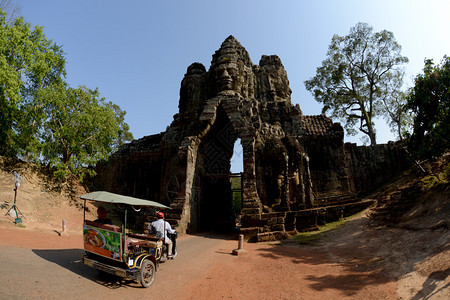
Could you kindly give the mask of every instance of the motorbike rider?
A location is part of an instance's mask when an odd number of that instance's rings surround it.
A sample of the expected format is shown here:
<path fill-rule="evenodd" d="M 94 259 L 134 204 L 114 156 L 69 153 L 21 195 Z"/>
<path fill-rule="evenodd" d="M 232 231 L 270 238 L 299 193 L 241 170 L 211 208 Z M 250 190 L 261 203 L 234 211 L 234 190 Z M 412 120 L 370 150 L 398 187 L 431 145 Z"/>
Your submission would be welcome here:
<path fill-rule="evenodd" d="M 168 236 L 176 233 L 176 231 L 171 228 L 170 224 L 166 221 L 164 219 L 164 215 L 162 212 L 158 212 L 157 217 L 158 219 L 150 224 L 149 229 L 149 233 L 151 233 L 155 234 L 157 238 L 163 239 L 168 248 L 168 257 L 169 259 L 174 257 L 174 255 L 172 251 L 173 243 L 171 239 L 170 240 Z"/>

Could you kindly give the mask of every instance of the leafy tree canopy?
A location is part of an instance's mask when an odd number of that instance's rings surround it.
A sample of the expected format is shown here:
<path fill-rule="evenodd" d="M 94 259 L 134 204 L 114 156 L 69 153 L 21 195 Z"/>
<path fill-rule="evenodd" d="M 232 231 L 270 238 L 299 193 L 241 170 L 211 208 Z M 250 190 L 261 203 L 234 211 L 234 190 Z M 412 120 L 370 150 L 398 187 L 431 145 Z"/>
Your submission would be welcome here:
<path fill-rule="evenodd" d="M 23 18 L 17 18 L 10 24 L 6 23 L 5 14 L 0 11 L 0 108 L 1 112 L 0 117 L 0 155 L 15 155 L 17 146 L 15 144 L 17 132 L 17 124 L 20 123 L 21 108 L 32 102 L 33 93 L 38 89 L 44 87 L 53 82 L 61 81 L 61 76 L 65 75 L 65 59 L 61 48 L 51 41 L 46 38 L 43 32 L 43 28 L 37 26 L 31 31 L 30 25 L 24 22 Z"/>
<path fill-rule="evenodd" d="M 62 48 L 46 38 L 42 27 L 36 26 L 33 30 L 22 18 L 18 18 L 9 23 L 0 8 L 0 155 L 13 157 L 17 156 L 37 162 L 44 162 L 57 169 L 57 174 L 63 179 L 70 175 L 83 176 L 90 174 L 89 167 L 94 166 L 98 160 L 107 158 L 112 151 L 122 144 L 133 139 L 128 126 L 124 120 L 126 112 L 117 105 L 100 98 L 98 89 L 92 90 L 85 87 L 71 88 L 64 82 L 65 70 L 65 60 Z"/>
<path fill-rule="evenodd" d="M 76 175 L 82 178 L 88 170 L 82 167 L 95 165 L 101 159 L 106 159 L 109 155 L 120 131 L 120 125 L 117 120 L 115 112 L 105 100 L 99 97 L 99 90 L 91 90 L 85 87 L 74 88 L 66 87 L 63 83 L 39 90 L 37 99 L 44 109 L 47 117 L 42 135 L 44 160 L 52 166 L 57 168 L 60 176 Z"/>
<path fill-rule="evenodd" d="M 356 134 L 355 125 L 359 122 L 359 130 L 368 136 L 372 145 L 376 144 L 376 133 L 373 121 L 375 117 L 385 114 L 385 103 L 389 103 L 393 89 L 402 85 L 404 70 L 398 67 L 409 60 L 401 55 L 401 47 L 394 38 L 393 33 L 385 30 L 374 33 L 372 27 L 364 23 L 359 23 L 351 29 L 347 36 L 334 35 L 328 50 L 326 59 L 322 62 L 322 66 L 317 68 L 316 76 L 305 82 L 305 86 L 314 96 L 316 100 L 324 105 L 323 112 L 331 111 L 331 116 L 344 121 L 347 133 L 352 135 Z M 388 84 L 394 80 L 397 84 Z"/>
<path fill-rule="evenodd" d="M 409 94 L 408 105 L 415 115 L 414 120 L 414 130 L 410 140 L 410 145 L 423 157 L 437 156 L 450 149 L 449 141 L 450 131 L 450 58 L 445 56 L 440 65 L 434 65 L 432 60 L 426 58 L 423 73 L 416 76 L 415 85 Z"/>

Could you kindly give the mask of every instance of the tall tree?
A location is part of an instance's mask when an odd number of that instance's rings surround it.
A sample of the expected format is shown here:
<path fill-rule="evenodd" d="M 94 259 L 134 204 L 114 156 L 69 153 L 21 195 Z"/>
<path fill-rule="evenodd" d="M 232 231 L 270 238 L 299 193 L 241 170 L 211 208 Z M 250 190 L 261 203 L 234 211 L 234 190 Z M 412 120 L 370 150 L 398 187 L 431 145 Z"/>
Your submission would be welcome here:
<path fill-rule="evenodd" d="M 392 85 L 386 83 L 393 78 L 399 82 L 403 80 L 404 71 L 398 67 L 402 64 L 408 62 L 407 58 L 400 55 L 401 47 L 394 38 L 393 33 L 385 30 L 374 33 L 372 27 L 365 23 L 359 23 L 351 29 L 347 36 L 334 35 L 328 50 L 326 59 L 322 62 L 322 66 L 318 68 L 314 77 L 305 81 L 305 86 L 314 96 L 316 100 L 324 105 L 323 114 L 331 109 L 331 116 L 346 122 L 344 126 L 350 135 L 356 134 L 355 125 L 359 122 L 359 130 L 369 137 L 371 145 L 376 145 L 376 133 L 374 125 L 374 118 L 385 113 L 382 100 L 390 97 Z"/>
<path fill-rule="evenodd" d="M 409 131 L 412 126 L 412 116 L 410 113 L 407 102 L 407 93 L 402 90 L 403 81 L 398 79 L 404 77 L 401 75 L 394 74 L 394 76 L 384 82 L 385 86 L 382 90 L 381 98 L 383 103 L 384 118 L 385 118 L 392 132 L 396 134 L 399 140 L 402 141 L 405 134 Z"/>
<path fill-rule="evenodd" d="M 437 156 L 450 149 L 450 58 L 445 55 L 440 65 L 434 65 L 433 61 L 429 59 L 425 60 L 425 66 L 423 72 L 416 77 L 415 84 L 409 96 L 408 101 L 409 108 L 415 113 L 413 134 L 410 140 L 410 145 L 417 151 L 419 155 L 424 157 Z"/>
<path fill-rule="evenodd" d="M 54 82 L 58 82 L 65 73 L 65 59 L 61 48 L 51 41 L 47 39 L 43 32 L 43 28 L 36 26 L 32 31 L 29 24 L 24 22 L 23 18 L 17 18 L 10 24 L 6 22 L 5 13 L 0 12 L 0 130 L 0 155 L 15 156 L 18 148 L 22 148 L 32 136 L 23 130 L 29 131 L 30 126 L 34 126 L 32 115 L 33 105 L 33 98 L 36 91 Z M 29 108 L 30 114 L 25 117 L 23 108 Z"/>
<path fill-rule="evenodd" d="M 62 48 L 46 38 L 41 27 L 36 26 L 33 30 L 21 17 L 15 19 L 10 23 L 6 21 L 6 14 L 0 11 L 0 155 L 15 156 L 36 161 L 43 161 L 56 168 L 56 174 L 62 178 L 72 175 L 81 177 L 93 173 L 91 168 L 101 159 L 107 159 L 111 152 L 123 143 L 134 139 L 124 119 L 126 113 L 119 106 L 100 98 L 98 90 L 91 90 L 85 87 L 71 88 L 62 80 L 65 73 L 65 60 Z M 0 5 L 11 2 L 1 0 Z"/>
<path fill-rule="evenodd" d="M 40 91 L 38 97 L 48 117 L 45 121 L 42 138 L 43 142 L 43 156 L 45 161 L 57 169 L 56 175 L 62 178 L 66 178 L 71 175 L 82 177 L 93 172 L 86 167 L 92 167 L 101 159 L 106 159 L 111 152 L 113 143 L 117 139 L 120 127 L 114 110 L 99 95 L 98 90 L 91 90 L 85 87 L 74 89 L 58 83 Z"/>

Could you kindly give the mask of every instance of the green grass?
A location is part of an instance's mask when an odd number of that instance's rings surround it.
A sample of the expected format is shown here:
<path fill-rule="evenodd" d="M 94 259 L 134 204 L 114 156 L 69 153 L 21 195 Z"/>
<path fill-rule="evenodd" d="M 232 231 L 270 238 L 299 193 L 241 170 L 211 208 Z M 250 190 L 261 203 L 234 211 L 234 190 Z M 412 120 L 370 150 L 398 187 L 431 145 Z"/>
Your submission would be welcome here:
<path fill-rule="evenodd" d="M 241 187 L 241 177 L 232 177 L 231 179 L 231 183 L 232 189 L 240 189 Z"/>
<path fill-rule="evenodd" d="M 318 243 L 322 239 L 332 233 L 332 231 L 338 228 L 344 224 L 354 216 L 350 216 L 338 221 L 329 223 L 322 225 L 318 226 L 318 230 L 306 232 L 302 232 L 291 238 L 299 244 L 304 245 L 314 245 Z"/>

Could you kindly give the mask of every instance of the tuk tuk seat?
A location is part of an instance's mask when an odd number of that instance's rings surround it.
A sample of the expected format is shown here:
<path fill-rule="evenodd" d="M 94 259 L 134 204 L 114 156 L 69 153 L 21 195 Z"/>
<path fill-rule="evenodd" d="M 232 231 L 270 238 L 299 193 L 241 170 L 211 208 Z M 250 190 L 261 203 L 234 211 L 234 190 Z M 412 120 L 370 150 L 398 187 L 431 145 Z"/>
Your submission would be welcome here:
<path fill-rule="evenodd" d="M 128 247 L 140 247 L 153 248 L 157 248 L 162 247 L 162 241 L 156 241 L 140 239 L 133 237 L 127 236 L 126 239 L 126 245 L 129 246 L 125 248 L 128 249 Z"/>
<path fill-rule="evenodd" d="M 87 220 L 85 220 L 85 224 L 91 226 L 107 230 L 115 232 L 122 232 L 121 227 L 115 225 L 105 224 L 100 223 Z"/>

